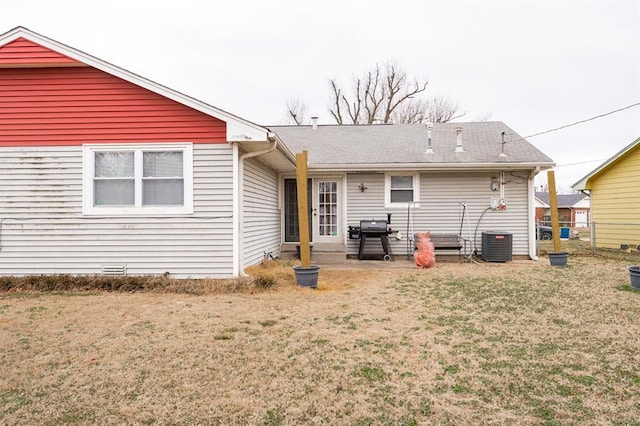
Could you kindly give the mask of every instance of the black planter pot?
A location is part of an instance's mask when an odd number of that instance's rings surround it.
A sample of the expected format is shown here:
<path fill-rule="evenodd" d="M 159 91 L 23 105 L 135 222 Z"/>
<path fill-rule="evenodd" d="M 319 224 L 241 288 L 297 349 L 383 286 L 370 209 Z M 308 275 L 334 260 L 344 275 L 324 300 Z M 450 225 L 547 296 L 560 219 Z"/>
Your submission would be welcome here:
<path fill-rule="evenodd" d="M 628 269 L 630 276 L 631 287 L 635 289 L 640 289 L 640 266 L 629 266 Z"/>
<path fill-rule="evenodd" d="M 565 251 L 563 252 L 549 252 L 548 255 L 550 262 L 551 266 L 565 267 L 567 264 L 568 254 L 569 253 Z"/>

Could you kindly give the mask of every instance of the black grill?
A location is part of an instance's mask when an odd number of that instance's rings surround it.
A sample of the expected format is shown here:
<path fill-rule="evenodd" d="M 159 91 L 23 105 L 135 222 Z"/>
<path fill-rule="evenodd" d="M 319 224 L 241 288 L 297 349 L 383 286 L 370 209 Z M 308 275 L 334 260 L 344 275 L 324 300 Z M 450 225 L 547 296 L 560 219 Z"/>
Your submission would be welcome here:
<path fill-rule="evenodd" d="M 360 232 L 369 234 L 369 236 L 376 234 L 380 235 L 383 234 L 388 234 L 388 225 L 387 221 L 365 220 L 360 220 Z"/>
<path fill-rule="evenodd" d="M 359 229 L 357 230 L 351 226 L 350 231 L 350 235 L 358 235 L 360 240 L 359 244 L 358 259 L 362 260 L 364 253 L 365 242 L 367 238 L 380 238 L 384 253 L 383 260 L 390 260 L 388 244 L 388 236 L 391 232 L 388 221 L 386 220 L 361 220 Z"/>

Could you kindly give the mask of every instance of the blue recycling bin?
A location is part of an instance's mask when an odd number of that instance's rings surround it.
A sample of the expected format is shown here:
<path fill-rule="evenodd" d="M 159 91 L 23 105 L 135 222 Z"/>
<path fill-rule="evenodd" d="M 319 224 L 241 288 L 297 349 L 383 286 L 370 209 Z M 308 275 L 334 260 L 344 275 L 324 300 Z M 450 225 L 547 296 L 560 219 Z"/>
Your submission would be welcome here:
<path fill-rule="evenodd" d="M 560 227 L 560 238 L 564 240 L 568 240 L 570 237 L 570 228 L 566 227 L 562 227 L 561 229 Z"/>

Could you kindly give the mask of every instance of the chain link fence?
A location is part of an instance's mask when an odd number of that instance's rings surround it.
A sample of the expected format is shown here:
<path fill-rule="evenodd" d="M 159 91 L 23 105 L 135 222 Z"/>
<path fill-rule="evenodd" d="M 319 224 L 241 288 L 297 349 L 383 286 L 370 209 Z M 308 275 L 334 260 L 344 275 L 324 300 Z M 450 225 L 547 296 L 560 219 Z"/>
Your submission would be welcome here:
<path fill-rule="evenodd" d="M 640 223 L 636 222 L 622 223 L 624 222 L 590 222 L 590 241 L 592 250 L 595 254 L 599 248 L 618 249 L 628 251 L 635 251 L 640 250 Z"/>
<path fill-rule="evenodd" d="M 561 239 L 570 239 L 588 242 L 593 253 L 597 253 L 599 249 L 604 250 L 616 249 L 626 251 L 640 251 L 640 222 L 591 222 L 584 226 L 575 226 L 576 224 L 571 222 L 559 221 Z M 551 227 L 551 221 L 538 221 L 537 234 L 538 239 L 551 239 L 543 234 L 546 232 L 550 232 L 543 227 Z"/>

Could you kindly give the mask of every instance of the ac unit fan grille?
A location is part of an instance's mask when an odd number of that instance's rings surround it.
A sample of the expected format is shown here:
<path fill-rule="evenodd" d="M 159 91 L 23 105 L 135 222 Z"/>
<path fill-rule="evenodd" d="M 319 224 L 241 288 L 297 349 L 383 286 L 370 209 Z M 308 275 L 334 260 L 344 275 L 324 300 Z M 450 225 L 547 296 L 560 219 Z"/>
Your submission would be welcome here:
<path fill-rule="evenodd" d="M 507 232 L 484 231 L 486 232 L 482 232 L 482 248 L 481 259 L 488 262 L 506 262 L 512 260 L 512 234 Z"/>

